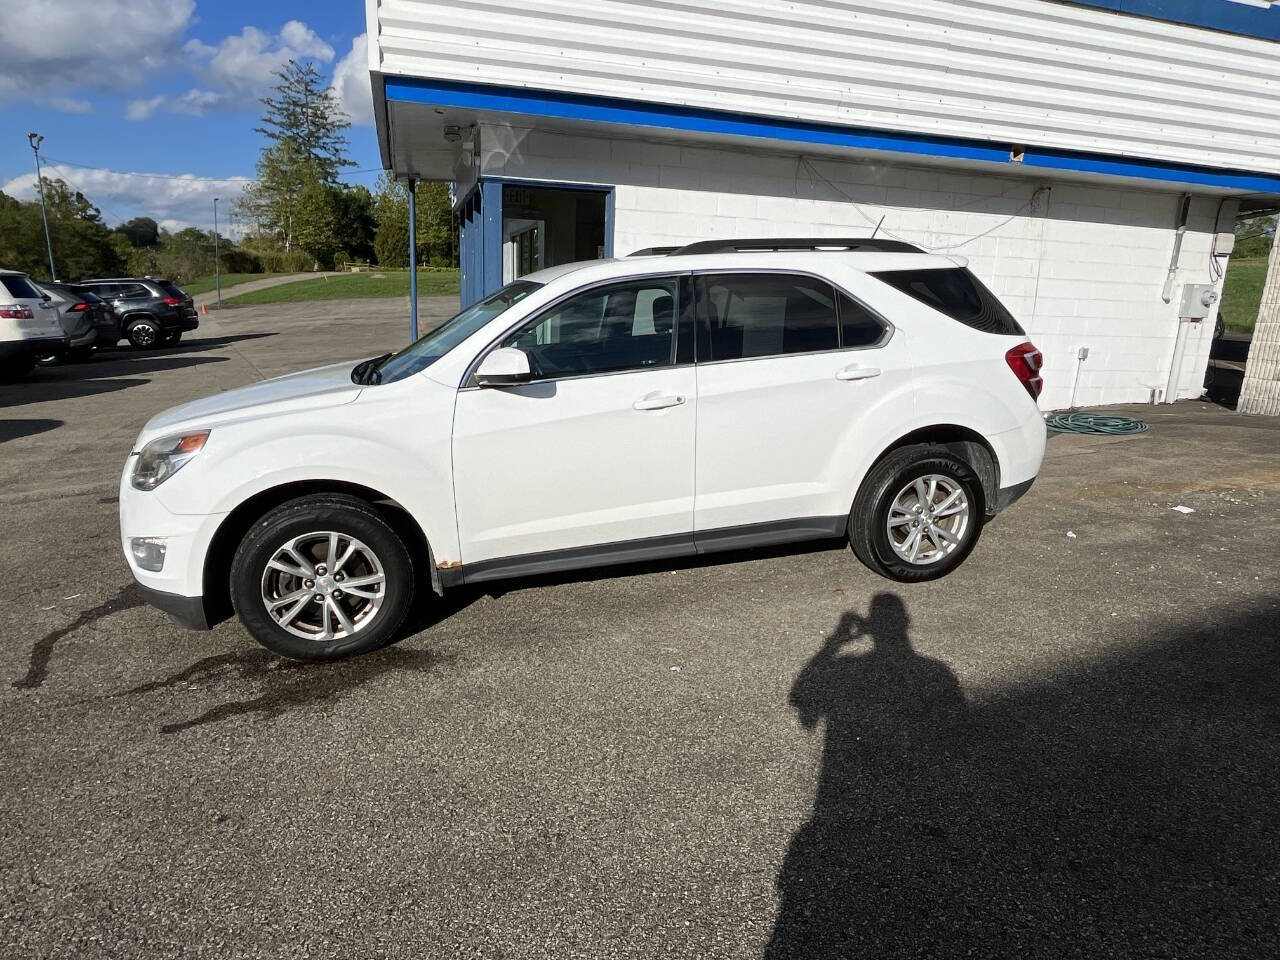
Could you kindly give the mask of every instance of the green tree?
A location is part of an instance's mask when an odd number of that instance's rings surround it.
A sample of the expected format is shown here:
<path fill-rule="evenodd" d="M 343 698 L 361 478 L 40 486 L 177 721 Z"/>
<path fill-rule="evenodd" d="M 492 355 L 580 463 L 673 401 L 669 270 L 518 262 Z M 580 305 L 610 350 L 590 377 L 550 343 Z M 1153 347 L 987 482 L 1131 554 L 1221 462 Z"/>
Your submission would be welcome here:
<path fill-rule="evenodd" d="M 334 195 L 338 191 L 313 176 L 305 181 L 297 197 L 293 234 L 297 247 L 326 268 L 332 265 L 334 253 L 338 245 L 335 227 Z"/>
<path fill-rule="evenodd" d="M 49 227 L 59 278 L 74 280 L 118 272 L 124 263 L 97 208 L 81 193 L 62 181 L 44 178 L 44 187 L 48 211 Z M 23 202 L 0 194 L 0 264 L 27 272 L 37 279 L 50 278 L 43 223 L 38 201 Z"/>
<path fill-rule="evenodd" d="M 323 183 L 336 186 L 341 168 L 355 165 L 345 156 L 349 142 L 344 132 L 350 127 L 350 119 L 342 109 L 331 87 L 327 86 L 311 61 L 301 65 L 293 59 L 275 74 L 277 81 L 273 95 L 261 100 L 265 108 L 260 126 L 255 129 L 275 145 L 287 144 L 292 148 L 289 154 L 302 158 L 313 170 L 316 177 Z"/>
<path fill-rule="evenodd" d="M 371 261 L 375 258 L 374 240 L 377 226 L 374 216 L 374 197 L 368 188 L 362 185 L 352 186 L 343 185 L 333 192 L 334 229 L 339 248 L 351 258 L 364 261 Z"/>
<path fill-rule="evenodd" d="M 127 240 L 130 246 L 135 248 L 144 247 L 156 247 L 159 243 L 159 229 L 156 221 L 149 217 L 140 217 L 130 219 L 123 223 L 115 229 L 115 232 Z"/>
<path fill-rule="evenodd" d="M 453 266 L 456 247 L 456 225 L 449 198 L 447 185 L 440 182 L 425 182 L 417 184 L 416 199 L 416 246 L 420 263 L 441 266 Z M 378 181 L 374 205 L 374 215 L 377 225 L 375 248 L 379 264 L 392 267 L 408 266 L 408 187 L 383 174 Z"/>

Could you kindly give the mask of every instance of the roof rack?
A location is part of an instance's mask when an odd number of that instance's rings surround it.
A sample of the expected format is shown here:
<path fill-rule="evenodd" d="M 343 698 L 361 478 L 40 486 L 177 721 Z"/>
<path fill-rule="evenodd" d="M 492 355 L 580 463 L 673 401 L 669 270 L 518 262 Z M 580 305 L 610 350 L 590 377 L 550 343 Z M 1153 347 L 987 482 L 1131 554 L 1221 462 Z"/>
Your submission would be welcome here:
<path fill-rule="evenodd" d="M 748 239 L 699 241 L 676 249 L 670 253 L 676 256 L 699 254 L 745 252 L 814 251 L 860 251 L 920 253 L 926 252 L 915 245 L 903 241 L 885 238 L 871 238 Z"/>
<path fill-rule="evenodd" d="M 680 249 L 678 246 L 655 246 L 637 250 L 627 256 L 629 257 L 650 256 L 664 256 L 674 253 Z"/>

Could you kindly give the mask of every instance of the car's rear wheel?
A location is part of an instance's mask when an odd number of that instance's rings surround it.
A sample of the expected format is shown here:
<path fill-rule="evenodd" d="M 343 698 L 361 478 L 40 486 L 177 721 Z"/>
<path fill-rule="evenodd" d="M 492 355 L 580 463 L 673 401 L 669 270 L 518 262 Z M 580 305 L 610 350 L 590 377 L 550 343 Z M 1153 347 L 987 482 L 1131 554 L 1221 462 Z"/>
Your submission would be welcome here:
<path fill-rule="evenodd" d="M 317 495 L 296 499 L 269 512 L 252 527 L 236 551 L 231 570 L 231 596 L 236 613 L 255 639 L 270 650 L 295 660 L 330 660 L 376 650 L 394 639 L 412 605 L 415 577 L 412 557 L 399 535 L 370 504 L 346 495 Z"/>
<path fill-rule="evenodd" d="M 959 566 L 975 546 L 983 526 L 984 510 L 981 482 L 970 465 L 949 451 L 934 445 L 916 445 L 893 451 L 870 470 L 857 496 L 849 520 L 849 539 L 855 554 L 865 565 L 885 577 L 902 582 L 916 582 L 939 578 Z"/>
<path fill-rule="evenodd" d="M 160 343 L 162 335 L 160 328 L 154 321 L 147 319 L 140 319 L 132 322 L 127 331 L 127 337 L 133 347 L 140 349 L 149 349 Z"/>

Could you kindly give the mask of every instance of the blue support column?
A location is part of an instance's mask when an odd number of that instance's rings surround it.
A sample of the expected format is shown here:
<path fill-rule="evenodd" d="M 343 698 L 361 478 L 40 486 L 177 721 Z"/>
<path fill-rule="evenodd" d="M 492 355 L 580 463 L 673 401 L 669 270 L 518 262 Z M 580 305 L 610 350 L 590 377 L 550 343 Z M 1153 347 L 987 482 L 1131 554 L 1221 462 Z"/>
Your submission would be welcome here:
<path fill-rule="evenodd" d="M 418 326 L 418 316 L 416 238 L 416 181 L 412 178 L 408 179 L 409 248 L 411 342 L 419 339 Z"/>

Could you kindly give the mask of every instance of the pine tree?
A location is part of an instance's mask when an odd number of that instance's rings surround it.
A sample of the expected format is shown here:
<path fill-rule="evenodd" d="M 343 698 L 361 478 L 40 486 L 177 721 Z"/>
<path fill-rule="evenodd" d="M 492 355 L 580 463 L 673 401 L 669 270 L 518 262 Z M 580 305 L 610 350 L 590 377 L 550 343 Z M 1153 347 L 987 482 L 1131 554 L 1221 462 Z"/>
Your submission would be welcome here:
<path fill-rule="evenodd" d="M 260 126 L 254 129 L 277 145 L 288 143 L 295 152 L 309 162 L 319 180 L 330 185 L 336 185 L 340 169 L 354 165 L 345 154 L 350 143 L 344 133 L 350 126 L 350 119 L 342 109 L 332 89 L 325 85 L 313 63 L 300 64 L 291 59 L 276 75 L 275 95 L 261 99 L 265 108 Z"/>

